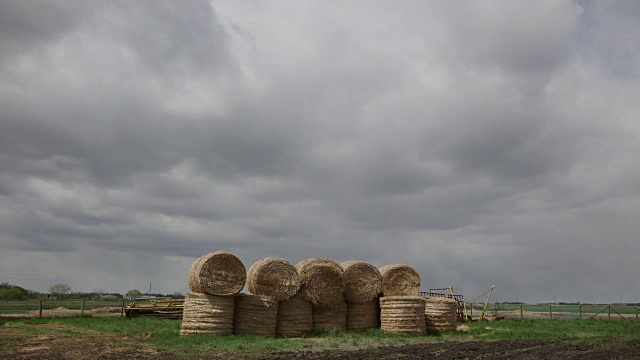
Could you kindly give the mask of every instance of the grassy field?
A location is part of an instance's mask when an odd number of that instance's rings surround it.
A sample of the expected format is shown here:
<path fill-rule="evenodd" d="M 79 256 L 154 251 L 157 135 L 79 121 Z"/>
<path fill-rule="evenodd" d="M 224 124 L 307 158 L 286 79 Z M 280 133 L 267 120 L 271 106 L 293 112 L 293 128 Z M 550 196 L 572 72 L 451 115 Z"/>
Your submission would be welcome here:
<path fill-rule="evenodd" d="M 180 321 L 144 317 L 129 319 L 118 317 L 99 318 L 89 317 L 72 317 L 66 318 L 22 319 L 18 320 L 2 319 L 0 323 L 4 326 L 27 332 L 57 332 L 82 336 L 82 330 L 93 334 L 118 335 L 130 337 L 136 341 L 149 344 L 175 352 L 193 350 L 220 350 L 257 352 L 279 350 L 294 350 L 303 348 L 338 349 L 358 347 L 376 348 L 381 346 L 411 344 L 428 341 L 461 340 L 475 339 L 480 340 L 512 340 L 535 339 L 539 340 L 566 339 L 578 341 L 596 342 L 614 338 L 640 339 L 640 321 L 601 320 L 585 319 L 566 321 L 557 320 L 507 319 L 502 321 L 467 323 L 468 332 L 454 332 L 446 334 L 430 334 L 411 336 L 386 334 L 377 329 L 361 333 L 334 332 L 326 334 L 317 334 L 297 339 L 266 338 L 257 336 L 241 335 L 217 336 L 201 335 L 179 336 Z M 56 324 L 61 327 L 40 326 L 39 325 Z"/>

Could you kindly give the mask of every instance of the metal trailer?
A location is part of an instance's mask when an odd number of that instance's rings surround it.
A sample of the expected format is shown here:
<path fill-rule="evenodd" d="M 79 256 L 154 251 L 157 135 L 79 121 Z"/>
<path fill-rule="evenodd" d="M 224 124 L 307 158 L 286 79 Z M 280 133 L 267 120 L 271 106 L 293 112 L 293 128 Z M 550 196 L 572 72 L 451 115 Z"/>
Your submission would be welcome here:
<path fill-rule="evenodd" d="M 126 306 L 125 311 L 126 317 L 130 318 L 140 316 L 147 316 L 177 319 L 182 319 L 184 304 L 184 299 L 160 298 L 136 298 Z"/>

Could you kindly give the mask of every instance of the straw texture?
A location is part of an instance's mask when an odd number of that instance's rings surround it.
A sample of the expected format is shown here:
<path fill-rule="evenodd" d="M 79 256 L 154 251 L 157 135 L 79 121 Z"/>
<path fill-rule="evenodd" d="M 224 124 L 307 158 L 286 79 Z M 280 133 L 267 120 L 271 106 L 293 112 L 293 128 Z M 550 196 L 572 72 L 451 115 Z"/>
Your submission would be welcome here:
<path fill-rule="evenodd" d="M 304 291 L 300 291 L 289 300 L 279 302 L 276 331 L 276 336 L 289 337 L 300 337 L 313 331 L 313 305 L 308 299 Z"/>
<path fill-rule="evenodd" d="M 233 323 L 233 333 L 238 334 L 242 333 L 254 335 L 269 336 L 275 336 L 278 310 L 278 302 L 267 296 L 260 295 L 241 294 L 235 297 L 235 313 Z"/>
<path fill-rule="evenodd" d="M 352 260 L 341 263 L 344 273 L 345 284 L 344 297 L 347 302 L 355 303 L 366 302 L 376 299 L 382 291 L 382 278 L 378 269 L 368 262 Z"/>
<path fill-rule="evenodd" d="M 196 260 L 191 266 L 189 273 L 188 283 L 192 292 L 197 293 L 203 293 L 220 296 L 234 295 L 239 293 L 245 285 L 246 279 L 246 270 L 242 262 L 234 255 L 226 251 L 220 250 L 205 255 Z"/>
<path fill-rule="evenodd" d="M 426 329 L 425 324 L 425 298 L 417 296 L 394 296 L 390 297 L 384 297 L 380 298 L 381 319 L 380 320 L 382 331 L 387 333 L 410 334 L 417 334 L 424 333 Z"/>
<path fill-rule="evenodd" d="M 408 265 L 399 263 L 382 266 L 379 270 L 382 278 L 382 288 L 383 296 L 419 296 L 421 281 L 419 273 L 415 269 Z"/>
<path fill-rule="evenodd" d="M 426 302 L 425 307 L 425 316 L 426 330 L 432 332 L 438 332 L 455 331 L 457 326 L 457 314 L 456 316 L 457 303 L 454 299 L 438 297 L 425 297 Z"/>
<path fill-rule="evenodd" d="M 300 276 L 301 284 L 310 301 L 316 306 L 323 307 L 330 307 L 338 304 L 344 302 L 343 291 L 344 293 L 344 272 L 341 266 L 333 260 L 325 258 L 313 258 L 304 260 L 295 265 Z"/>
<path fill-rule="evenodd" d="M 277 301 L 282 301 L 287 300 L 294 296 L 299 291 L 300 285 L 300 278 L 296 269 L 290 262 L 284 259 L 272 257 L 268 257 L 254 263 L 249 269 L 247 277 L 247 287 L 252 294 L 270 296 Z"/>
<path fill-rule="evenodd" d="M 355 303 L 347 302 L 347 330 L 352 331 L 362 331 L 373 328 L 378 328 L 380 317 L 380 307 L 378 298 L 367 302 Z"/>
<path fill-rule="evenodd" d="M 346 331 L 347 313 L 347 303 L 343 300 L 338 303 L 338 304 L 326 307 L 313 306 L 313 330 L 319 332 L 329 332 L 335 329 Z"/>
<path fill-rule="evenodd" d="M 180 335 L 200 334 L 227 335 L 233 333 L 234 303 L 234 298 L 231 296 L 225 297 L 196 293 L 188 293 L 185 297 Z"/>

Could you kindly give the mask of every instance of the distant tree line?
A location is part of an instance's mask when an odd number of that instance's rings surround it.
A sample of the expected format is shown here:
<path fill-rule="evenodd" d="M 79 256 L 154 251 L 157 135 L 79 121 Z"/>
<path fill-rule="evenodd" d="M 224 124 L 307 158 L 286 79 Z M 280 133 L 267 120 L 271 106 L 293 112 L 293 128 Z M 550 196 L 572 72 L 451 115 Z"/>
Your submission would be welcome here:
<path fill-rule="evenodd" d="M 119 299 L 126 297 L 126 298 L 149 295 L 155 297 L 161 297 L 184 298 L 184 295 L 178 292 L 171 294 L 162 294 L 158 293 L 148 294 L 144 294 L 140 291 L 136 289 L 129 290 L 126 294 L 114 293 L 110 293 L 103 289 L 96 289 L 90 292 L 73 292 L 71 288 L 68 284 L 58 283 L 51 286 L 48 293 L 42 293 L 26 289 L 19 286 L 10 284 L 3 281 L 0 285 L 0 300 L 20 300 L 43 299 L 79 299 L 98 300 L 101 298 L 115 297 Z"/>

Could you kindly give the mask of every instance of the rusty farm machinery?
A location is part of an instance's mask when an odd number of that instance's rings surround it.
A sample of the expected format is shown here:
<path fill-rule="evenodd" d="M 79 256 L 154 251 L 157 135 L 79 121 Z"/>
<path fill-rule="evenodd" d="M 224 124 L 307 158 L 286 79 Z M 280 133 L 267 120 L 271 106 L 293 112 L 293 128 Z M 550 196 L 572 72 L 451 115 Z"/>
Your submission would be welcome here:
<path fill-rule="evenodd" d="M 420 292 L 421 296 L 426 296 L 450 298 L 455 300 L 457 305 L 456 310 L 456 317 L 458 322 L 466 322 L 485 321 L 500 320 L 504 318 L 499 316 L 490 316 L 485 313 L 495 285 L 491 285 L 491 288 L 471 301 L 471 305 L 473 306 L 474 302 L 488 294 L 480 316 L 478 319 L 472 319 L 472 316 L 467 313 L 467 305 L 463 295 L 454 293 L 453 287 L 443 288 L 432 288 L 427 292 Z"/>
<path fill-rule="evenodd" d="M 184 304 L 184 299 L 175 299 L 166 297 L 168 298 L 136 298 L 126 306 L 125 311 L 126 317 L 131 318 L 141 316 L 148 316 L 175 319 L 182 319 Z"/>

